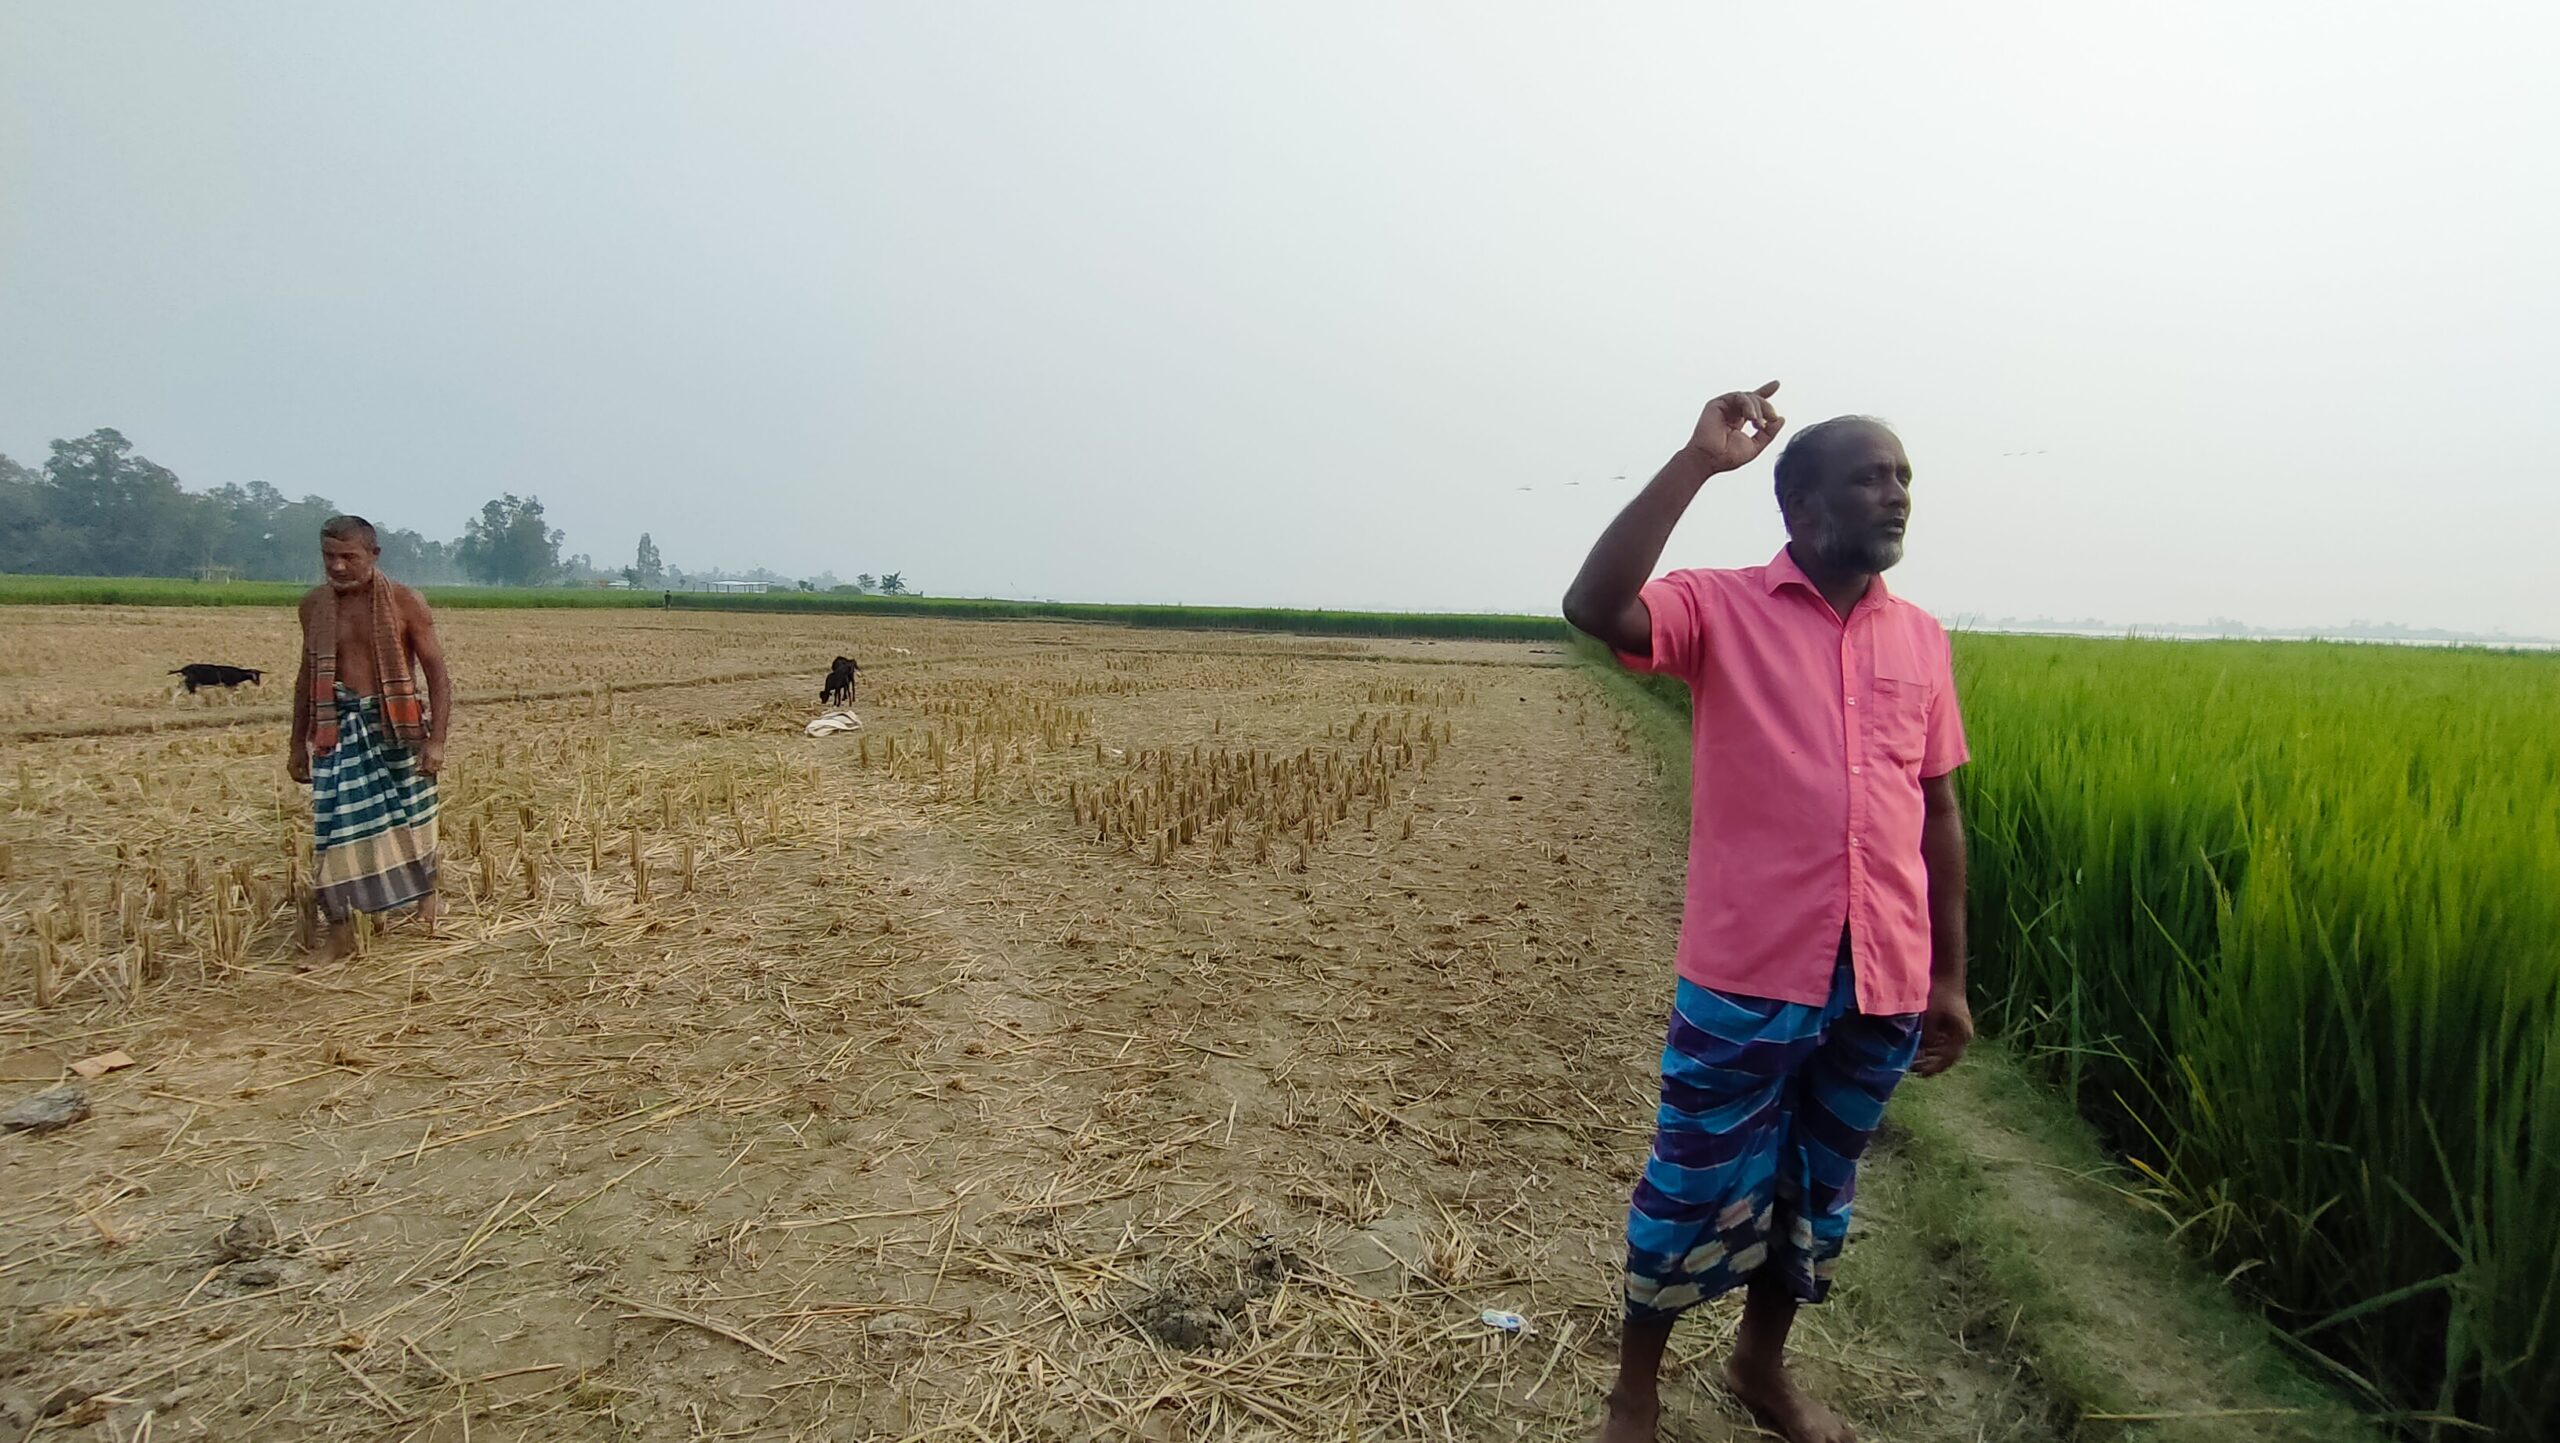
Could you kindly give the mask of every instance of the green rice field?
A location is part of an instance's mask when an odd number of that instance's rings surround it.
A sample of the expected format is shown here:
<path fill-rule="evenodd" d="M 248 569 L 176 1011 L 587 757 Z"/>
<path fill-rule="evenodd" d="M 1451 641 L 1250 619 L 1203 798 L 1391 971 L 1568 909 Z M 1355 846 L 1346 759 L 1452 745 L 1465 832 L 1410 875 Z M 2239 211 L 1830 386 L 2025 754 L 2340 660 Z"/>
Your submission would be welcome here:
<path fill-rule="evenodd" d="M 2186 643 L 1963 636 L 1958 675 L 1976 759 L 1963 775 L 1971 822 L 1976 995 L 1988 1026 L 2031 1044 L 2149 1182 L 2143 1195 L 2189 1224 L 2188 1236 L 2288 1329 L 2382 1399 L 2480 1422 L 2516 1439 L 2560 1434 L 2560 1328 L 2552 1295 L 2560 1238 L 2560 899 L 2560 656 L 2319 644 Z"/>
<path fill-rule="evenodd" d="M 1974 1000 L 1982 1024 L 2018 1044 L 2101 1128 L 2128 1164 L 2127 1198 L 2176 1219 L 2186 1240 L 2351 1394 L 2427 1436 L 2560 1437 L 2560 1046 L 2560 654 L 2334 644 L 2112 640 L 1968 634 L 1956 638 L 1959 681 L 1974 760 L 1961 774 L 1970 830 Z M 1649 678 L 1646 691 L 1685 713 L 1685 688 Z"/>

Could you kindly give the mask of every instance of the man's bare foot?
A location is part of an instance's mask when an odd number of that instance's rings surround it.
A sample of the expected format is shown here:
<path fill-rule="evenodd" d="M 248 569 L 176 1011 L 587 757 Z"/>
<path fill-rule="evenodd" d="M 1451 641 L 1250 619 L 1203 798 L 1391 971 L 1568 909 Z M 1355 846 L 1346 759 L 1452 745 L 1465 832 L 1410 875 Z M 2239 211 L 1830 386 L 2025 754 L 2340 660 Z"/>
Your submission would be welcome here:
<path fill-rule="evenodd" d="M 1607 1397 L 1606 1414 L 1597 1443 L 1655 1443 L 1660 1410 L 1658 1397 L 1639 1400 L 1625 1398 L 1614 1391 Z"/>
<path fill-rule="evenodd" d="M 1792 1443 L 1855 1443 L 1856 1431 L 1824 1403 L 1801 1390 L 1783 1362 L 1763 1365 L 1736 1357 L 1727 1361 L 1724 1372 L 1729 1391 L 1742 1403 L 1760 1425 Z"/>
<path fill-rule="evenodd" d="M 336 927 L 327 927 L 314 935 L 311 943 L 293 965 L 298 972 L 307 972 L 344 963 L 354 954 L 355 946 L 351 933 Z"/>
<path fill-rule="evenodd" d="M 331 924 L 327 927 L 324 960 L 330 962 L 343 962 L 354 954 L 356 947 L 355 923 L 352 919 Z"/>
<path fill-rule="evenodd" d="M 438 936 L 438 921 L 440 913 L 440 898 L 432 893 L 420 900 L 416 908 L 415 917 L 425 938 L 433 939 Z"/>

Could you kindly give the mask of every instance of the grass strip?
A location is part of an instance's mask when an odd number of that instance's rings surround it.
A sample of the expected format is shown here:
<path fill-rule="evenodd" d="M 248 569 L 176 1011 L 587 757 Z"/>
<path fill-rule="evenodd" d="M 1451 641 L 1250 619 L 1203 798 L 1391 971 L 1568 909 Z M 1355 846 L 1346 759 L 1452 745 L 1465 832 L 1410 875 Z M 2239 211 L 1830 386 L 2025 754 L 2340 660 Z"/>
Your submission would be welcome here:
<path fill-rule="evenodd" d="M 1554 617 L 1479 613 L 1383 612 L 1207 606 L 1037 602 L 986 598 L 916 597 L 805 592 L 723 593 L 582 588 L 428 587 L 423 590 L 431 605 L 446 609 L 656 609 L 745 613 L 853 615 L 942 619 L 1067 621 L 1135 627 L 1399 638 L 1564 641 L 1569 633 Z M 272 582 L 207 583 L 167 578 L 103 578 L 0 575 L 0 605 L 290 607 L 308 588 L 303 584 Z"/>

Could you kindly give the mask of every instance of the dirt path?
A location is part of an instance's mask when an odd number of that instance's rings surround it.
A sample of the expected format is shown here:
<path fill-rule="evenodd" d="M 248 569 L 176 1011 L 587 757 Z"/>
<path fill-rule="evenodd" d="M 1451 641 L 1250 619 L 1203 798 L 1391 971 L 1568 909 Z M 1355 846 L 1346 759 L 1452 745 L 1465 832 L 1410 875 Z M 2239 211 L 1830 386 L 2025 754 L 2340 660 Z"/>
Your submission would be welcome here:
<path fill-rule="evenodd" d="M 1285 651 L 1093 633 L 996 657 L 920 661 L 865 694 L 863 740 L 799 738 L 800 687 L 778 683 L 652 693 L 601 717 L 580 704 L 528 705 L 463 737 L 448 824 L 459 886 L 478 887 L 464 828 L 485 816 L 494 889 L 464 901 L 445 941 L 391 934 L 349 966 L 301 974 L 270 934 L 200 984 L 182 970 L 138 997 L 0 1010 L 0 1070 L 13 1096 L 112 1045 L 143 1063 L 89 1085 L 97 1115 L 57 1136 L 0 1139 L 0 1416 L 39 1415 L 45 1436 L 227 1438 L 1572 1438 L 1588 1426 L 1613 1343 L 1620 1218 L 1647 1125 L 1680 862 L 1653 774 L 1584 675 L 1528 648 Z M 1813 1330 L 1814 1371 L 1876 1438 L 2051 1439 L 2050 1409 L 1924 1244 L 1891 1238 L 1896 1163 L 1889 1146 L 1866 1195 L 1876 1266 Z M 1410 744 L 1427 716 L 1449 739 L 1397 773 L 1378 815 L 1332 818 L 1300 868 L 1294 830 L 1262 859 L 1198 838 L 1167 861 L 1093 838 L 1069 800 L 1203 748 L 1340 756 Z M 225 779 L 233 830 L 278 826 L 267 753 L 208 736 L 30 744 L 42 773 L 0 833 L 53 870 L 116 844 L 116 826 L 49 843 L 40 835 L 120 770 Z M 1683 1331 L 1670 1439 L 1750 1437 L 1707 1385 L 1724 1313 Z M 598 830 L 660 816 L 645 904 Z M 1023 731 L 1034 703 L 1075 713 L 1074 737 Z M 1518 1310 L 1537 1331 L 1515 1338 L 1478 1321 L 1483 1308 Z M 47 880 L 22 865 L 7 893 L 24 912 Z M 679 846 L 701 869 L 690 896 L 671 885 Z M 517 875 L 526 853 L 545 869 L 534 899 Z"/>

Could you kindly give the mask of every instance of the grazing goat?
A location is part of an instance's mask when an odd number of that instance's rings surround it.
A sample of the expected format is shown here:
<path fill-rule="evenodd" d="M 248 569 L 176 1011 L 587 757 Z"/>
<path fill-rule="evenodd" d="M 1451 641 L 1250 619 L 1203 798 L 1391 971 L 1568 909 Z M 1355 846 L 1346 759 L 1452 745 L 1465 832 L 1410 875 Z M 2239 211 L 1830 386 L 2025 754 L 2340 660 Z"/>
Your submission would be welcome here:
<path fill-rule="evenodd" d="M 854 701 L 860 667 L 854 659 L 839 655 L 834 661 L 823 683 L 820 700 L 823 705 L 851 705 Z"/>
<path fill-rule="evenodd" d="M 168 674 L 181 678 L 180 687 L 185 695 L 191 696 L 203 689 L 218 687 L 234 694 L 240 685 L 262 686 L 262 670 L 220 664 L 192 663 L 173 670 Z M 173 689 L 172 700 L 180 694 L 179 690 Z"/>

